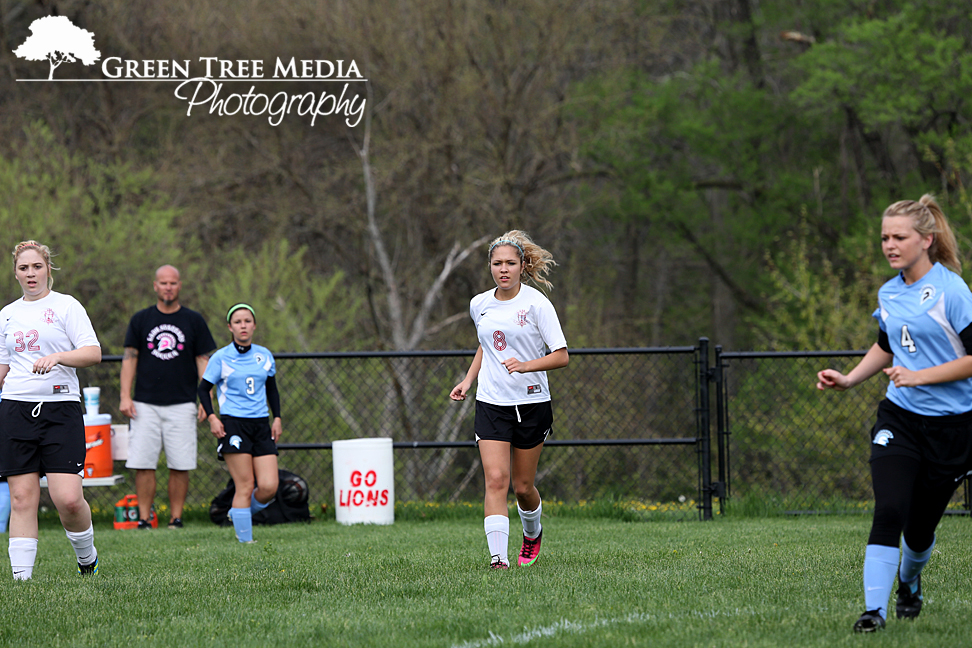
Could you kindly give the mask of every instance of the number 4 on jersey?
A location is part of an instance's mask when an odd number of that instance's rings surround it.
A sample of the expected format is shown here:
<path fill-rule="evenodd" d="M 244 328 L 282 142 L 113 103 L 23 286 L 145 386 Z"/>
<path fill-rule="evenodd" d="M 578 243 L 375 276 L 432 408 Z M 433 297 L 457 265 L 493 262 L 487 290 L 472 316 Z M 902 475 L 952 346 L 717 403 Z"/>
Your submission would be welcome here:
<path fill-rule="evenodd" d="M 917 349 L 916 345 L 908 330 L 908 326 L 903 324 L 901 331 L 901 346 L 907 349 L 911 353 L 915 353 Z"/>

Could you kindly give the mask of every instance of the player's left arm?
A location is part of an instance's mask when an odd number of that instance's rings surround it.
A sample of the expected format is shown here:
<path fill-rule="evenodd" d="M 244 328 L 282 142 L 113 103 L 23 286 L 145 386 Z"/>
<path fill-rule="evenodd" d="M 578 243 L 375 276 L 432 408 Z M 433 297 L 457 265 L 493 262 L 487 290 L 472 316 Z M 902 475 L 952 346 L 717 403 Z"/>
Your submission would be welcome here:
<path fill-rule="evenodd" d="M 58 364 L 74 368 L 83 368 L 99 364 L 102 358 L 101 346 L 92 345 L 78 348 L 73 350 L 53 353 L 38 359 L 33 365 L 33 373 L 40 374 L 48 373 Z"/>
<path fill-rule="evenodd" d="M 959 322 L 964 325 L 959 335 L 966 353 L 964 356 L 942 364 L 913 372 L 901 366 L 894 366 L 883 370 L 897 387 L 910 387 L 950 382 L 972 378 L 972 297 L 966 288 L 965 293 L 946 304 L 946 313 L 950 323 L 954 326 Z"/>
<path fill-rule="evenodd" d="M 569 360 L 569 356 L 567 348 L 563 347 L 552 352 L 538 359 L 522 362 L 515 358 L 506 359 L 502 363 L 507 369 L 510 374 L 515 373 L 523 373 L 547 371 L 560 368 L 567 366 Z"/>
<path fill-rule="evenodd" d="M 52 353 L 40 358 L 33 363 L 32 371 L 36 374 L 46 374 L 55 368 L 58 364 L 73 368 L 83 368 L 99 364 L 102 358 L 102 351 L 95 332 L 86 312 L 77 300 L 72 300 L 67 306 L 64 315 L 64 332 L 74 349 Z"/>
<path fill-rule="evenodd" d="M 893 381 L 896 387 L 910 387 L 943 383 L 972 378 L 972 355 L 967 355 L 937 366 L 915 371 L 911 371 L 901 366 L 895 366 L 884 369 L 884 373 Z"/>
<path fill-rule="evenodd" d="M 514 357 L 501 362 L 510 374 L 515 373 L 543 372 L 564 367 L 569 363 L 569 357 L 566 340 L 555 309 L 551 303 L 546 300 L 535 308 L 536 326 L 541 338 L 548 348 L 554 349 L 551 353 L 539 358 L 523 362 Z"/>
<path fill-rule="evenodd" d="M 266 380 L 265 387 L 269 406 L 273 419 L 271 425 L 272 440 L 276 443 L 282 434 L 282 424 L 279 393 L 274 375 L 269 375 Z"/>

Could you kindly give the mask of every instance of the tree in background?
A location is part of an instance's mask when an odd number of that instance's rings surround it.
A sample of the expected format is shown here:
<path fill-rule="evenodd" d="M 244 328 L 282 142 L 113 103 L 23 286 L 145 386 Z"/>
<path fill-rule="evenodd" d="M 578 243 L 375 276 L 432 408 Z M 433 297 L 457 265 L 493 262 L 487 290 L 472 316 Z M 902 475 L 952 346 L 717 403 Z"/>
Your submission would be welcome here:
<path fill-rule="evenodd" d="M 211 315 L 210 323 L 216 338 L 228 340 L 228 335 L 220 337 L 225 327 L 225 313 L 231 305 L 242 302 L 252 305 L 256 310 L 260 338 L 272 344 L 275 352 L 299 352 L 306 353 L 336 350 L 347 350 L 346 341 L 351 338 L 362 308 L 362 299 L 344 289 L 346 278 L 340 271 L 325 277 L 312 271 L 307 247 L 294 248 L 287 240 L 268 241 L 258 250 L 232 249 L 221 253 L 218 264 L 206 264 L 204 276 L 194 280 L 200 283 L 195 303 Z"/>
<path fill-rule="evenodd" d="M 53 261 L 61 270 L 54 273 L 56 290 L 77 296 L 85 305 L 106 354 L 120 353 L 130 315 L 152 296 L 151 281 L 157 267 L 168 262 L 184 268 L 199 252 L 194 240 L 174 227 L 177 213 L 155 187 L 150 172 L 123 163 L 101 164 L 79 153 L 73 153 L 57 141 L 48 127 L 31 123 L 16 139 L 17 158 L 0 155 L 0 194 L 6 197 L 0 204 L 0 231 L 6 232 L 5 247 L 10 251 L 19 240 L 36 239 L 50 246 L 55 254 Z M 11 275 L 5 291 L 8 302 L 21 295 Z M 200 287 L 196 282 L 187 282 L 187 302 Z"/>
<path fill-rule="evenodd" d="M 781 245 L 806 226 L 807 286 L 869 282 L 873 269 L 852 251 L 867 248 L 875 215 L 889 201 L 935 191 L 950 214 L 968 183 L 972 21 L 958 2 L 902 0 L 859 4 L 830 0 L 758 4 L 750 0 L 533 2 L 525 4 L 436 0 L 428 3 L 372 2 L 203 3 L 184 0 L 155 3 L 52 1 L 46 4 L 18 2 L 2 13 L 0 68 L 13 71 L 0 79 L 0 152 L 14 160 L 24 119 L 41 119 L 64 149 L 104 165 L 151 171 L 148 182 L 177 209 L 174 226 L 187 239 L 200 241 L 213 263 L 236 248 L 257 254 L 266 241 L 288 240 L 292 250 L 307 246 L 306 261 L 316 277 L 344 276 L 344 287 L 370 307 L 362 308 L 343 345 L 395 348 L 416 338 L 400 326 L 425 313 L 416 348 L 466 346 L 470 329 L 462 316 L 469 296 L 488 287 L 488 277 L 476 261 L 457 265 L 428 309 L 427 291 L 455 247 L 518 226 L 547 241 L 561 264 L 552 294 L 573 346 L 688 344 L 705 334 L 730 348 L 797 345 L 804 338 L 772 332 L 787 316 L 768 271 L 787 268 Z M 166 84 L 18 84 L 10 81 L 28 68 L 11 53 L 41 12 L 56 10 L 97 33 L 101 50 L 132 59 L 197 59 L 202 47 L 225 58 L 355 59 L 373 91 L 369 177 L 361 173 L 361 131 L 329 119 L 312 127 L 297 117 L 271 128 L 263 118 L 186 115 Z M 393 313 L 388 291 L 397 291 L 400 316 Z M 378 254 L 373 231 L 380 232 L 384 254 Z"/>

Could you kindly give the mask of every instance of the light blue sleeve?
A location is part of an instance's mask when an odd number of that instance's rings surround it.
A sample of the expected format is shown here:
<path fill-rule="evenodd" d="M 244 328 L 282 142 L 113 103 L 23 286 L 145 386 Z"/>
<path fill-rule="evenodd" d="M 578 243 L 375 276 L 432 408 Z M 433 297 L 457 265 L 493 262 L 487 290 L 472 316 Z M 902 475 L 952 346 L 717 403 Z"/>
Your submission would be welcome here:
<path fill-rule="evenodd" d="M 879 326 L 882 331 L 887 332 L 886 327 L 884 320 L 881 316 L 880 297 L 879 299 L 879 307 L 872 313 L 872 317 L 877 320 Z"/>
<path fill-rule="evenodd" d="M 222 357 L 224 353 L 224 349 L 222 348 L 216 351 L 210 358 L 202 378 L 214 385 L 218 383 L 221 377 Z"/>

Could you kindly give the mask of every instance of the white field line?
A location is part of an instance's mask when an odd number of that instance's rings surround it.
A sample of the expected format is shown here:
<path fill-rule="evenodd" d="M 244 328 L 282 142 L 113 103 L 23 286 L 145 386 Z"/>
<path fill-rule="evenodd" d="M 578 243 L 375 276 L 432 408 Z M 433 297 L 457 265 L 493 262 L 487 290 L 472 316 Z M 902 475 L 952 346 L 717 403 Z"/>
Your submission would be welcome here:
<path fill-rule="evenodd" d="M 525 644 L 538 639 L 551 638 L 563 633 L 580 634 L 601 628 L 626 624 L 645 624 L 653 621 L 670 620 L 689 618 L 704 618 L 752 616 L 756 614 L 752 609 L 737 609 L 727 611 L 696 611 L 683 614 L 673 614 L 663 615 L 640 613 L 633 613 L 620 617 L 605 619 L 596 618 L 590 622 L 579 622 L 563 619 L 550 625 L 522 631 L 505 637 L 490 632 L 488 638 L 466 641 L 452 645 L 452 648 L 484 648 L 492 646 Z"/>

